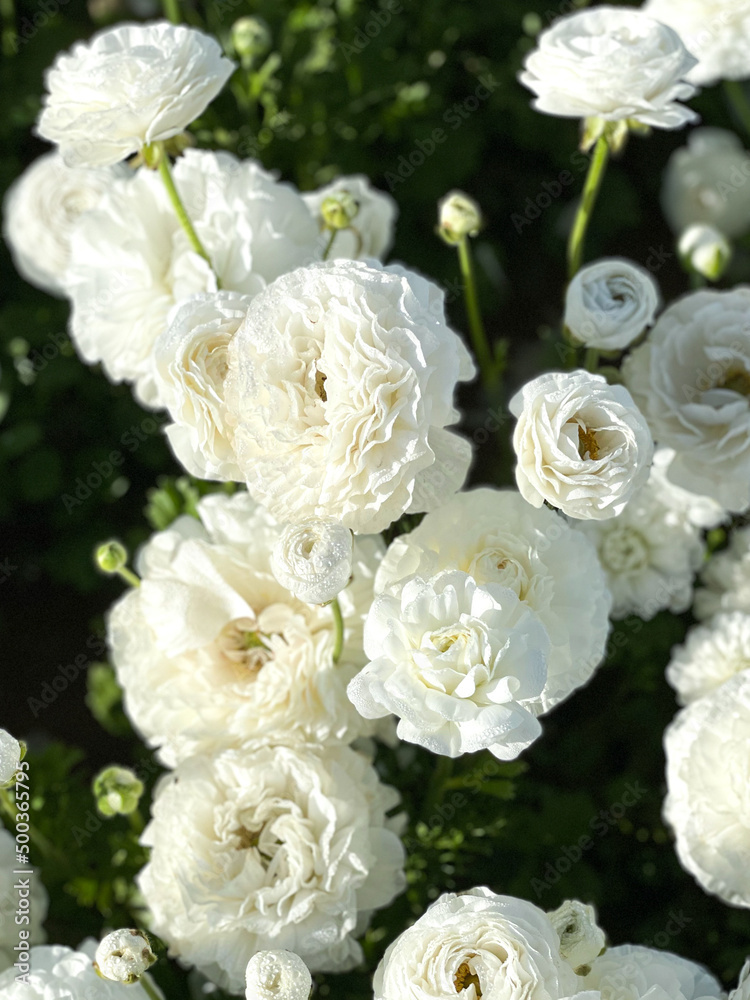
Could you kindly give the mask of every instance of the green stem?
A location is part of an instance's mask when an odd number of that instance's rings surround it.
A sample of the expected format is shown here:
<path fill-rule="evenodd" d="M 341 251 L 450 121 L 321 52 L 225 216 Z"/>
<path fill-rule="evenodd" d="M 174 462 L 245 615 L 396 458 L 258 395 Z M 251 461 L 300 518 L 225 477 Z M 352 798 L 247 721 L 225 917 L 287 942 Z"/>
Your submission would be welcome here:
<path fill-rule="evenodd" d="M 137 589 L 141 583 L 140 579 L 137 574 L 124 565 L 115 572 L 130 586 Z"/>
<path fill-rule="evenodd" d="M 451 776 L 453 765 L 453 759 L 444 755 L 438 755 L 434 769 L 429 781 L 422 810 L 422 819 L 428 821 L 432 812 L 441 801 L 448 782 Z"/>
<path fill-rule="evenodd" d="M 493 388 L 498 384 L 497 372 L 479 307 L 474 270 L 468 237 L 464 236 L 457 245 L 460 269 L 464 284 L 464 294 L 471 338 L 474 351 L 479 365 L 481 377 L 486 387 Z"/>
<path fill-rule="evenodd" d="M 161 147 L 156 151 L 157 161 L 157 167 L 177 217 L 187 236 L 193 250 L 203 258 L 213 270 L 211 259 L 202 244 L 195 230 L 175 185 L 170 165 L 169 157 L 162 144 L 154 144 Z"/>
<path fill-rule="evenodd" d="M 741 83 L 737 80 L 724 80 L 724 86 L 725 92 L 737 116 L 740 120 L 746 132 L 750 135 L 750 104 Z"/>
<path fill-rule="evenodd" d="M 335 640 L 332 658 L 334 665 L 338 663 L 342 654 L 344 641 L 344 623 L 340 605 L 337 598 L 334 598 L 330 605 L 333 616 L 335 628 Z"/>
<path fill-rule="evenodd" d="M 333 229 L 330 232 L 330 236 L 325 247 L 323 254 L 323 261 L 328 260 L 329 255 L 331 251 L 335 237 L 338 231 L 339 230 Z"/>
<path fill-rule="evenodd" d="M 165 17 L 173 24 L 179 24 L 181 21 L 179 6 L 179 0 L 162 0 L 162 4 Z"/>
<path fill-rule="evenodd" d="M 19 46 L 15 25 L 16 16 L 14 0 L 0 0 L 0 16 L 2 19 L 2 52 L 4 56 L 11 56 L 17 54 Z"/>
<path fill-rule="evenodd" d="M 141 976 L 138 981 L 138 982 L 143 988 L 145 992 L 151 1000 L 162 1000 L 161 994 L 157 990 L 147 974 Z"/>
<path fill-rule="evenodd" d="M 583 260 L 584 244 L 587 230 L 602 182 L 609 154 L 609 148 L 608 141 L 604 135 L 597 140 L 591 159 L 580 203 L 568 244 L 568 257 L 569 279 L 573 278 L 580 268 Z"/>
<path fill-rule="evenodd" d="M 584 357 L 584 366 L 586 370 L 592 373 L 596 373 L 599 365 L 599 350 L 591 347 L 586 349 Z"/>

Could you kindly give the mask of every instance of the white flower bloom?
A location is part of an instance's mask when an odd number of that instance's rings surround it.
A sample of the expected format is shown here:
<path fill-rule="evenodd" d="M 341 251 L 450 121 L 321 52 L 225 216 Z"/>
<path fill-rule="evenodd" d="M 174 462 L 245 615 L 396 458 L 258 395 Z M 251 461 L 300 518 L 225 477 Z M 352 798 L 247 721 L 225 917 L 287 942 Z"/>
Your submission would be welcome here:
<path fill-rule="evenodd" d="M 668 997 L 673 1000 L 725 1000 L 725 995 L 716 979 L 702 966 L 669 952 L 638 945 L 621 945 L 609 949 L 593 962 L 591 972 L 583 981 L 586 987 L 600 992 L 601 1000 L 641 1000 L 645 998 Z"/>
<path fill-rule="evenodd" d="M 576 527 L 585 534 L 595 546 L 613 599 L 612 619 L 621 619 L 633 613 L 647 621 L 664 608 L 678 614 L 688 609 L 692 599 L 693 577 L 702 564 L 705 551 L 701 530 L 690 522 L 683 511 L 677 510 L 664 501 L 660 487 L 649 482 L 630 501 L 621 514 L 606 521 L 577 522 Z"/>
<path fill-rule="evenodd" d="M 335 521 L 315 519 L 309 519 L 296 525 L 286 525 L 274 547 L 271 559 L 272 571 L 281 584 L 300 600 L 312 604 L 324 604 L 332 600 L 348 585 L 352 570 L 353 540 L 351 532 Z"/>
<path fill-rule="evenodd" d="M 750 288 L 740 287 L 725 292 L 701 291 L 683 296 L 661 315 L 646 341 L 627 357 L 622 370 L 627 385 L 645 417 L 656 442 L 676 452 L 666 474 L 673 483 L 695 493 L 711 497 L 728 510 L 739 513 L 750 505 L 750 327 L 746 321 L 750 302 Z"/>
<path fill-rule="evenodd" d="M 312 979 L 308 968 L 299 956 L 293 952 L 282 950 L 258 951 L 248 962 L 245 975 L 246 986 L 245 995 L 247 1000 L 308 1000 L 312 989 Z"/>
<path fill-rule="evenodd" d="M 131 984 L 139 979 L 156 960 L 147 937 L 142 932 L 132 929 L 118 929 L 106 935 L 100 942 L 96 949 L 95 960 L 99 973 L 106 979 L 117 982 Z"/>
<path fill-rule="evenodd" d="M 552 373 L 541 375 L 524 386 L 509 402 L 510 411 L 517 419 L 513 442 L 517 457 L 516 480 L 522 496 L 535 507 L 541 507 L 545 500 L 574 519 L 608 519 L 620 513 L 636 490 L 646 481 L 653 452 L 653 444 L 645 421 L 627 390 L 621 386 L 610 386 L 603 377 L 580 370 L 570 373 Z"/>
<path fill-rule="evenodd" d="M 68 166 L 105 166 L 119 162 L 148 144 L 170 138 L 186 128 L 218 94 L 234 70 L 234 64 L 224 57 L 216 40 L 191 27 L 157 22 L 148 25 L 122 24 L 103 30 L 84 43 L 77 43 L 70 51 L 59 54 L 44 78 L 48 92 L 37 127 L 38 135 L 58 145 Z"/>
<path fill-rule="evenodd" d="M 704 224 L 696 224 L 691 226 L 682 233 L 678 242 L 678 250 L 681 257 L 691 270 L 714 282 L 721 278 L 732 256 L 732 247 L 721 232 L 711 226 Z"/>
<path fill-rule="evenodd" d="M 3 729 L 0 729 L 0 787 L 9 783 L 13 778 L 18 768 L 21 758 L 21 744 L 10 733 Z"/>
<path fill-rule="evenodd" d="M 700 86 L 710 85 L 722 79 L 743 79 L 750 76 L 750 0 L 647 0 L 643 8 L 649 15 L 678 31 L 687 49 L 698 59 L 698 64 L 686 75 L 689 81 Z"/>
<path fill-rule="evenodd" d="M 6 969 L 15 975 L 17 971 L 11 967 L 18 959 L 18 952 L 13 949 L 19 943 L 18 926 L 14 921 L 20 902 L 18 890 L 14 887 L 19 877 L 13 873 L 18 866 L 16 859 L 16 844 L 13 835 L 0 825 L 0 973 Z M 48 895 L 42 880 L 39 870 L 30 865 L 23 865 L 24 869 L 30 880 L 29 914 L 30 922 L 25 928 L 29 933 L 29 944 L 34 945 L 40 944 L 47 939 L 42 926 L 47 914 L 48 904 Z M 2 991 L 3 982 L 8 977 L 0 975 L 0 993 L 4 998 L 9 995 Z"/>
<path fill-rule="evenodd" d="M 656 447 L 649 481 L 658 489 L 661 501 L 678 513 L 683 513 L 690 522 L 700 528 L 711 529 L 728 520 L 729 516 L 725 509 L 712 498 L 686 490 L 672 483 L 667 477 L 668 469 L 675 456 L 675 452 L 670 448 Z"/>
<path fill-rule="evenodd" d="M 350 194 L 358 208 L 351 227 L 337 232 L 329 255 L 331 259 L 342 258 L 354 259 L 375 258 L 379 260 L 385 259 L 393 243 L 395 223 L 398 213 L 397 204 L 391 196 L 372 187 L 368 178 L 363 175 L 352 175 L 338 178 L 333 182 L 315 191 L 302 196 L 318 226 L 322 228 L 323 222 L 320 213 L 322 203 L 326 198 L 343 194 Z M 324 232 L 319 242 L 320 249 L 325 248 L 331 233 Z"/>
<path fill-rule="evenodd" d="M 374 975 L 373 984 L 375 1000 L 444 1000 L 457 994 L 464 1000 L 545 1000 L 570 996 L 578 991 L 578 979 L 559 953 L 559 939 L 547 916 L 529 901 L 493 894 L 488 888 L 479 887 L 464 893 L 443 895 L 410 927 L 389 946 Z"/>
<path fill-rule="evenodd" d="M 683 44 L 677 32 L 637 10 L 604 5 L 562 17 L 540 35 L 536 49 L 526 57 L 519 80 L 538 96 L 533 105 L 537 110 L 557 116 L 583 118 L 595 117 L 609 121 L 633 120 L 649 126 L 674 129 L 696 119 L 695 113 L 677 102 L 691 98 L 696 89 L 683 81 L 686 74 L 696 63 Z"/>
<path fill-rule="evenodd" d="M 200 293 L 217 291 L 216 277 L 204 259 L 193 251 L 157 173 L 142 167 L 129 182 L 114 182 L 95 210 L 82 216 L 71 237 L 71 264 L 66 277 L 66 290 L 73 302 L 71 334 L 80 353 L 89 364 L 100 360 L 112 381 L 135 381 L 139 398 L 147 404 L 162 405 L 154 387 L 153 356 L 156 338 L 168 328 L 173 306 Z M 174 179 L 189 215 L 224 289 L 253 296 L 278 276 L 312 257 L 319 234 L 301 197 L 291 186 L 280 183 L 253 161 L 240 161 L 228 154 L 188 149 L 174 166 Z"/>
<path fill-rule="evenodd" d="M 200 522 L 191 517 L 180 518 L 166 531 L 154 535 L 138 556 L 136 565 L 143 582 L 123 596 L 111 610 L 107 629 L 113 661 L 131 721 L 168 766 L 194 753 L 214 753 L 223 748 L 258 742 L 347 743 L 360 736 L 373 734 L 375 727 L 361 718 L 346 697 L 346 685 L 366 661 L 362 648 L 363 623 L 372 599 L 374 572 L 384 549 L 380 538 L 360 538 L 354 543 L 353 582 L 338 597 L 345 625 L 345 641 L 339 664 L 332 663 L 336 632 L 331 608 L 312 606 L 297 599 L 272 575 L 271 556 L 282 529 L 244 491 L 232 497 L 216 493 L 199 501 Z"/>
<path fill-rule="evenodd" d="M 392 712 L 400 717 L 397 732 L 401 739 L 424 746 L 433 752 L 453 757 L 485 748 L 501 760 L 514 759 L 541 734 L 541 727 L 527 703 L 540 697 L 546 680 L 549 639 L 541 622 L 511 589 L 493 583 L 480 588 L 472 577 L 460 571 L 447 571 L 427 580 L 417 577 L 406 581 L 398 598 L 384 593 L 375 599 L 364 626 L 364 649 L 371 662 L 349 683 L 348 695 L 364 718 L 379 718 Z"/>
<path fill-rule="evenodd" d="M 95 207 L 115 178 L 127 179 L 129 172 L 127 167 L 99 169 L 68 168 L 57 151 L 44 154 L 36 159 L 8 189 L 3 205 L 3 236 L 11 252 L 16 268 L 25 280 L 51 294 L 60 295 L 65 293 L 65 273 L 69 262 L 71 233 L 74 225 L 82 213 Z"/>
<path fill-rule="evenodd" d="M 546 913 L 560 939 L 560 953 L 566 962 L 576 971 L 591 964 L 599 956 L 606 944 L 605 934 L 596 922 L 596 913 L 593 907 L 574 900 L 566 900 L 557 910 Z"/>
<path fill-rule="evenodd" d="M 230 344 L 226 399 L 235 430 L 234 448 L 251 493 L 281 521 L 296 522 L 308 517 L 332 517 L 354 532 L 380 533 L 402 514 L 437 507 L 462 485 L 470 463 L 471 445 L 446 427 L 459 419 L 452 401 L 457 382 L 471 379 L 475 370 L 467 349 L 446 323 L 442 292 L 428 280 L 398 267 L 382 268 L 361 262 L 340 260 L 312 265 L 281 277 L 252 301 L 245 320 Z"/>
<path fill-rule="evenodd" d="M 538 617 L 550 637 L 547 680 L 539 698 L 528 703 L 535 715 L 545 712 L 589 680 L 604 655 L 608 635 L 611 598 L 593 545 L 561 516 L 545 507 L 533 508 L 514 490 L 482 488 L 457 494 L 443 506 L 428 514 L 413 532 L 398 537 L 390 545 L 376 575 L 375 591 L 399 595 L 406 580 L 414 574 L 427 579 L 444 570 L 457 569 L 470 574 L 480 586 L 495 584 L 510 588 Z"/>
<path fill-rule="evenodd" d="M 343 971 L 356 965 L 364 956 L 354 936 L 363 932 L 370 911 L 388 904 L 404 887 L 404 849 L 395 831 L 400 823 L 385 816 L 400 801 L 395 790 L 380 783 L 376 772 L 362 756 L 347 747 L 304 748 L 267 747 L 189 758 L 158 784 L 150 821 L 141 841 L 152 848 L 150 861 L 137 880 L 152 913 L 154 931 L 168 943 L 171 955 L 195 966 L 211 980 L 234 993 L 244 989 L 247 961 L 260 949 L 285 949 L 296 952 L 312 971 Z"/>
<path fill-rule="evenodd" d="M 653 322 L 660 303 L 660 294 L 656 282 L 648 271 L 628 261 L 615 258 L 606 258 L 582 268 L 567 287 L 564 323 L 576 340 L 588 346 L 607 351 L 624 349 L 639 337 Z"/>
<path fill-rule="evenodd" d="M 696 590 L 694 606 L 694 614 L 700 619 L 707 619 L 721 612 L 740 611 L 750 615 L 750 526 L 733 531 L 728 548 L 711 556 L 701 575 L 703 587 Z"/>
<path fill-rule="evenodd" d="M 695 224 L 706 224 L 714 227 L 729 238 L 739 236 L 750 228 L 750 156 L 735 133 L 712 127 L 702 127 L 692 131 L 688 137 L 687 145 L 676 150 L 670 158 L 664 176 L 662 191 L 662 206 L 668 221 L 676 234 Z"/>
<path fill-rule="evenodd" d="M 688 633 L 684 644 L 674 648 L 666 672 L 667 680 L 677 693 L 679 704 L 684 706 L 710 693 L 735 675 L 750 668 L 750 615 L 740 612 L 717 614 L 708 625 L 694 627 Z"/>
<path fill-rule="evenodd" d="M 747 750 L 750 739 L 750 672 L 745 670 L 681 710 L 666 731 L 664 740 L 667 760 L 666 774 L 668 791 L 663 814 L 676 835 L 676 850 L 682 866 L 693 875 L 705 891 L 718 896 L 730 905 L 750 907 L 750 800 L 747 791 Z"/>

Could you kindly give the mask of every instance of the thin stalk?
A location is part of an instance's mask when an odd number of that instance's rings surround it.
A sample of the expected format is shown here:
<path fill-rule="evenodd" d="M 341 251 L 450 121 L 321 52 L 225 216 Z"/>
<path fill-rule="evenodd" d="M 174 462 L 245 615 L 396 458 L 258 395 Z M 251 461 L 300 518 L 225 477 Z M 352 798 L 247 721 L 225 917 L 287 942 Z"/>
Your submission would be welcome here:
<path fill-rule="evenodd" d="M 157 990 L 148 975 L 144 975 L 139 978 L 138 982 L 143 988 L 150 1000 L 162 1000 L 161 994 Z"/>
<path fill-rule="evenodd" d="M 460 269 L 463 280 L 465 302 L 473 348 L 478 362 L 481 376 L 486 387 L 493 388 L 497 385 L 498 375 L 482 318 L 478 300 L 474 270 L 468 237 L 463 237 L 457 245 Z"/>
<path fill-rule="evenodd" d="M 140 579 L 135 572 L 131 570 L 127 567 L 123 566 L 116 571 L 119 576 L 130 586 L 137 589 L 141 583 Z"/>
<path fill-rule="evenodd" d="M 175 185 L 167 153 L 162 147 L 158 152 L 158 160 L 157 167 L 178 219 L 183 228 L 194 251 L 198 254 L 213 268 L 210 257 L 201 242 L 195 230 Z"/>
<path fill-rule="evenodd" d="M 336 235 L 339 230 L 333 229 L 330 231 L 330 235 L 325 247 L 323 254 L 323 260 L 328 260 Z"/>
<path fill-rule="evenodd" d="M 584 357 L 584 366 L 586 370 L 592 373 L 596 373 L 598 371 L 599 361 L 599 351 L 595 348 L 590 347 L 586 349 Z"/>
<path fill-rule="evenodd" d="M 179 7 L 179 0 L 162 0 L 162 4 L 165 17 L 173 24 L 179 24 L 181 21 L 181 17 Z"/>
<path fill-rule="evenodd" d="M 335 628 L 335 639 L 333 653 L 333 663 L 337 665 L 342 654 L 344 641 L 344 623 L 340 605 L 337 598 L 334 598 L 330 605 L 333 616 Z"/>
<path fill-rule="evenodd" d="M 609 155 L 609 145 L 605 136 L 601 136 L 597 141 L 591 159 L 580 203 L 568 243 L 568 275 L 571 280 L 576 274 L 582 265 L 586 233 L 602 182 Z"/>

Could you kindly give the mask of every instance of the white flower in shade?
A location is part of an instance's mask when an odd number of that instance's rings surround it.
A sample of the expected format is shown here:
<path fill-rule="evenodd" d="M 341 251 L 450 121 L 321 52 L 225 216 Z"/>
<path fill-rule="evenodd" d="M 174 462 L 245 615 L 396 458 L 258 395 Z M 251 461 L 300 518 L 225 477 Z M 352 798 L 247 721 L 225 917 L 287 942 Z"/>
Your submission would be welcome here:
<path fill-rule="evenodd" d="M 732 247 L 720 231 L 704 223 L 691 226 L 681 234 L 678 244 L 678 251 L 687 267 L 711 281 L 716 282 L 721 278 L 732 256 Z"/>
<path fill-rule="evenodd" d="M 69 262 L 71 229 L 82 213 L 95 207 L 102 195 L 117 177 L 125 179 L 130 175 L 127 167 L 99 169 L 69 168 L 57 151 L 44 154 L 34 161 L 9 188 L 3 203 L 3 236 L 11 252 L 16 269 L 30 283 L 52 294 L 61 295 L 65 292 L 65 273 Z"/>
<path fill-rule="evenodd" d="M 362 961 L 362 951 L 355 939 L 365 928 L 370 911 L 388 904 L 405 887 L 403 846 L 395 831 L 401 823 L 385 816 L 400 801 L 395 790 L 380 783 L 376 772 L 361 755 L 346 747 L 295 749 L 265 746 L 253 751 L 227 751 L 215 757 L 190 757 L 158 784 L 150 820 L 141 841 L 152 849 L 150 859 L 137 881 L 153 915 L 153 930 L 168 944 L 170 954 L 233 993 L 244 989 L 247 963 L 258 950 L 283 949 L 294 951 L 314 971 L 345 971 Z"/>
<path fill-rule="evenodd" d="M 674 648 L 666 672 L 667 680 L 677 693 L 679 705 L 686 705 L 710 693 L 735 675 L 750 668 L 750 615 L 740 612 L 717 614 L 709 624 L 692 628 L 688 633 L 684 644 Z"/>
<path fill-rule="evenodd" d="M 574 13 L 560 18 L 539 36 L 536 49 L 526 57 L 519 80 L 537 95 L 534 106 L 539 111 L 562 117 L 587 118 L 594 117 L 609 121 L 631 120 L 646 125 L 670 129 L 678 128 L 697 118 L 694 112 L 677 102 L 693 97 L 696 88 L 684 82 L 684 77 L 696 62 L 684 46 L 677 32 L 637 10 L 603 5 L 593 9 Z"/>
<path fill-rule="evenodd" d="M 747 959 L 739 974 L 737 987 L 729 993 L 729 1000 L 747 1000 L 750 995 L 750 959 Z"/>
<path fill-rule="evenodd" d="M 494 894 L 487 888 L 479 887 L 460 894 L 445 894 L 432 904 L 421 917 L 389 946 L 374 975 L 373 984 L 375 1000 L 440 1000 L 457 995 L 463 1000 L 544 1000 L 571 996 L 578 991 L 578 979 L 559 953 L 559 939 L 547 916 L 536 906 L 522 899 Z"/>
<path fill-rule="evenodd" d="M 661 500 L 675 511 L 683 513 L 690 522 L 698 527 L 709 529 L 717 526 L 730 518 L 725 509 L 712 498 L 686 490 L 672 483 L 667 477 L 668 469 L 675 456 L 674 450 L 668 448 L 656 447 L 649 481 L 658 489 Z"/>
<path fill-rule="evenodd" d="M 21 745 L 13 736 L 4 729 L 0 729 L 0 786 L 5 785 L 12 781 L 17 770 L 21 759 Z"/>
<path fill-rule="evenodd" d="M 721 612 L 739 611 L 750 615 L 750 526 L 733 531 L 728 548 L 711 556 L 701 575 L 702 587 L 696 590 L 694 605 L 694 614 L 700 619 L 707 619 Z"/>
<path fill-rule="evenodd" d="M 246 986 L 245 995 L 247 1000 L 308 1000 L 312 989 L 312 979 L 308 968 L 299 956 L 293 952 L 283 950 L 259 951 L 248 962 L 245 976 Z"/>
<path fill-rule="evenodd" d="M 253 296 L 278 276 L 313 256 L 318 233 L 300 194 L 290 186 L 280 183 L 253 161 L 240 161 L 228 154 L 188 149 L 174 166 L 174 179 L 189 215 L 217 273 L 191 247 L 157 173 L 142 167 L 129 182 L 114 182 L 95 210 L 82 216 L 71 237 L 71 263 L 66 278 L 66 291 L 72 299 L 71 335 L 81 355 L 89 363 L 101 361 L 111 381 L 134 381 L 139 398 L 147 404 L 164 405 L 155 393 L 153 353 L 157 338 L 168 328 L 173 307 L 199 293 L 217 291 L 217 274 L 224 289 Z"/>
<path fill-rule="evenodd" d="M 517 420 L 513 441 L 517 457 L 516 480 L 522 496 L 535 507 L 541 507 L 545 500 L 574 519 L 607 519 L 619 514 L 637 489 L 646 481 L 653 453 L 653 443 L 645 421 L 627 390 L 621 386 L 610 386 L 603 377 L 580 370 L 570 373 L 546 373 L 526 384 L 510 401 L 509 408 Z"/>
<path fill-rule="evenodd" d="M 740 287 L 725 292 L 701 291 L 684 296 L 662 313 L 647 339 L 626 358 L 622 371 L 627 385 L 648 422 L 654 439 L 661 445 L 673 449 L 675 455 L 667 471 L 668 479 L 680 487 L 713 498 L 730 512 L 744 511 L 750 503 L 750 327 L 746 319 L 750 308 L 750 288 Z"/>
<path fill-rule="evenodd" d="M 605 934 L 596 922 L 596 913 L 593 907 L 574 900 L 567 900 L 557 909 L 547 914 L 560 940 L 560 953 L 567 963 L 579 974 L 584 974 L 589 971 L 586 967 L 590 965 L 605 948 L 606 941 Z"/>
<path fill-rule="evenodd" d="M 20 898 L 18 890 L 15 886 L 19 879 L 14 870 L 21 867 L 17 862 L 17 849 L 14 837 L 9 831 L 0 826 L 0 974 L 7 969 L 15 975 L 17 971 L 11 967 L 18 959 L 18 952 L 13 949 L 19 944 L 19 926 L 15 922 L 16 914 L 19 910 Z M 49 899 L 39 871 L 29 864 L 23 865 L 25 876 L 30 878 L 30 892 L 28 912 L 30 923 L 23 928 L 29 931 L 28 944 L 39 945 L 47 939 L 42 926 L 47 914 Z M 3 980 L 7 978 L 0 975 L 0 993 L 4 998 L 9 995 L 2 991 Z M 8 979 L 4 985 L 8 985 L 12 981 Z"/>
<path fill-rule="evenodd" d="M 676 850 L 681 864 L 697 880 L 704 890 L 735 906 L 750 907 L 750 798 L 747 791 L 747 760 L 750 737 L 750 672 L 745 670 L 681 710 L 665 732 L 667 794 L 663 814 L 676 835 Z"/>
<path fill-rule="evenodd" d="M 621 945 L 609 949 L 593 962 L 590 974 L 583 981 L 585 987 L 599 992 L 602 1000 L 642 1000 L 646 997 L 668 997 L 673 1000 L 725 1000 L 725 995 L 719 983 L 703 966 L 666 951 L 637 945 Z"/>
<path fill-rule="evenodd" d="M 167 427 L 165 432 L 174 453 L 188 473 L 202 479 L 241 480 L 232 449 L 232 428 L 227 425 L 223 386 L 228 369 L 228 346 L 245 315 L 251 298 L 230 291 L 196 296 L 177 308 L 170 325 L 156 340 L 154 348 L 154 377 L 156 397 L 169 412 L 174 422 Z"/>
<path fill-rule="evenodd" d="M 582 268 L 569 284 L 566 294 L 564 322 L 574 339 L 588 346 L 607 351 L 624 349 L 639 337 L 653 322 L 660 303 L 660 294 L 656 282 L 648 271 L 628 261 L 615 258 L 606 258 Z"/>
<path fill-rule="evenodd" d="M 541 622 L 511 589 L 493 583 L 480 588 L 472 577 L 460 571 L 447 571 L 427 580 L 415 577 L 405 583 L 398 598 L 384 593 L 375 599 L 364 626 L 364 649 L 371 662 L 349 683 L 348 695 L 364 718 L 379 718 L 394 712 L 400 719 L 397 730 L 399 738 L 424 746 L 433 752 L 453 757 L 485 748 L 502 760 L 514 759 L 541 734 L 541 727 L 527 703 L 540 697 L 546 680 L 549 639 Z"/>
<path fill-rule="evenodd" d="M 100 942 L 96 949 L 95 960 L 99 973 L 106 979 L 117 982 L 131 984 L 139 979 L 156 960 L 147 937 L 142 932 L 132 929 L 119 929 L 106 935 Z"/>
<path fill-rule="evenodd" d="M 103 166 L 117 163 L 148 144 L 170 138 L 186 128 L 218 94 L 234 70 L 234 64 L 223 56 L 217 40 L 191 27 L 157 22 L 148 25 L 124 24 L 103 30 L 84 43 L 78 43 L 69 51 L 59 54 L 44 78 L 48 91 L 37 127 L 38 135 L 58 145 L 69 166 Z"/>
<path fill-rule="evenodd" d="M 710 85 L 722 79 L 742 79 L 750 76 L 750 0 L 647 0 L 643 8 L 649 15 L 678 31 L 687 49 L 698 59 L 698 64 L 686 75 L 689 81 L 700 86 Z"/>
<path fill-rule="evenodd" d="M 274 547 L 271 559 L 271 567 L 278 581 L 300 600 L 313 604 L 324 604 L 332 600 L 348 585 L 352 572 L 353 540 L 351 532 L 336 521 L 309 519 L 296 525 L 286 525 Z"/>
<path fill-rule="evenodd" d="M 404 513 L 429 510 L 446 501 L 463 483 L 472 456 L 469 443 L 446 428 L 459 418 L 452 401 L 457 382 L 471 379 L 475 370 L 467 349 L 446 323 L 442 292 L 430 281 L 398 267 L 383 268 L 361 262 L 340 260 L 312 265 L 281 277 L 252 301 L 247 316 L 231 342 L 225 395 L 234 428 L 234 449 L 251 493 L 281 521 L 297 522 L 309 517 L 332 517 L 354 532 L 381 532 Z"/>
<path fill-rule="evenodd" d="M 150 745 L 159 748 L 159 757 L 169 766 L 193 753 L 215 753 L 222 748 L 257 743 L 348 743 L 377 729 L 360 717 L 346 697 L 346 685 L 366 661 L 362 648 L 363 623 L 372 599 L 374 572 L 384 549 L 380 538 L 357 538 L 353 551 L 353 582 L 338 596 L 344 623 L 344 643 L 339 663 L 333 663 L 336 632 L 332 608 L 309 605 L 294 597 L 273 575 L 270 559 L 282 529 L 244 491 L 232 497 L 215 493 L 198 502 L 199 522 L 190 516 L 179 519 L 166 531 L 154 535 L 135 562 L 142 582 L 117 602 L 110 613 L 108 625 L 109 644 L 128 715 Z"/>
<path fill-rule="evenodd" d="M 533 508 L 514 490 L 483 488 L 460 493 L 429 515 L 409 534 L 401 535 L 391 543 L 377 572 L 375 590 L 397 595 L 411 575 L 429 578 L 444 570 L 457 569 L 470 574 L 480 586 L 494 584 L 509 588 L 535 613 L 546 630 L 551 643 L 547 666 L 547 680 L 539 697 L 527 705 L 536 715 L 548 710 L 588 680 L 604 656 L 609 628 L 610 595 L 594 546 L 559 515 L 545 507 Z"/>
<path fill-rule="evenodd" d="M 357 209 L 350 227 L 336 232 L 329 255 L 331 259 L 339 258 L 358 259 L 368 258 L 385 259 L 393 243 L 395 223 L 398 213 L 397 204 L 391 196 L 372 187 L 367 177 L 363 175 L 343 176 L 316 191 L 302 196 L 318 226 L 322 228 L 324 224 L 321 214 L 321 207 L 327 198 L 349 195 Z M 325 248 L 330 236 L 330 232 L 322 232 L 320 243 L 320 249 Z"/>
<path fill-rule="evenodd" d="M 680 233 L 692 225 L 703 224 L 712 226 L 729 238 L 739 236 L 750 227 L 750 156 L 735 133 L 712 127 L 702 127 L 692 131 L 688 137 L 687 145 L 676 150 L 670 158 L 664 176 L 661 199 L 662 206 L 668 221 L 675 233 Z"/>

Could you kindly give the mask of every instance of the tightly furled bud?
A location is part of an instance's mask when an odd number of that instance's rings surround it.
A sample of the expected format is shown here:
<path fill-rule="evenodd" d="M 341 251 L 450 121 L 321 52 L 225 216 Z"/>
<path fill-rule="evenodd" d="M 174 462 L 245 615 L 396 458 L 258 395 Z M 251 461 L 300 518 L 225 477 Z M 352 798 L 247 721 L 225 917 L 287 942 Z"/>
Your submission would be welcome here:
<path fill-rule="evenodd" d="M 560 939 L 560 953 L 564 960 L 580 975 L 586 975 L 589 971 L 588 967 L 603 950 L 606 942 L 604 933 L 596 922 L 596 913 L 593 907 L 576 900 L 566 900 L 558 909 L 547 914 Z"/>
<path fill-rule="evenodd" d="M 110 766 L 99 773 L 93 780 L 93 792 L 96 799 L 98 809 L 102 815 L 110 817 L 117 814 L 126 815 L 135 811 L 144 789 L 143 784 L 130 769 L 117 766 Z"/>
<path fill-rule="evenodd" d="M 347 586 L 352 573 L 353 541 L 351 531 L 335 520 L 309 518 L 296 525 L 286 525 L 274 548 L 271 561 L 271 567 L 276 579 L 298 599 L 310 604 L 324 604 L 330 602 Z"/>
<path fill-rule="evenodd" d="M 696 224 L 685 230 L 679 239 L 678 250 L 684 265 L 691 270 L 714 282 L 720 279 L 728 266 L 732 253 L 731 245 L 723 234 L 713 227 L 705 224 Z"/>
<path fill-rule="evenodd" d="M 246 1000 L 308 1000 L 312 989 L 312 978 L 306 965 L 296 953 L 285 950 L 269 950 L 256 953 L 249 961 L 246 971 Z"/>
<path fill-rule="evenodd" d="M 249 16 L 244 16 L 235 21 L 231 30 L 231 40 L 234 51 L 243 60 L 243 65 L 251 63 L 255 58 L 266 53 L 271 48 L 272 40 L 270 28 L 262 18 Z"/>
<path fill-rule="evenodd" d="M 139 930 L 123 928 L 110 933 L 103 938 L 96 949 L 94 967 L 102 978 L 113 981 L 128 984 L 136 982 L 156 960 L 147 936 Z"/>
<path fill-rule="evenodd" d="M 359 212 L 359 203 L 348 190 L 341 190 L 326 197 L 320 205 L 320 214 L 325 228 L 332 230 L 348 229 Z"/>
<path fill-rule="evenodd" d="M 108 574 L 118 573 L 120 569 L 126 565 L 128 557 L 127 549 L 118 541 L 113 539 L 100 545 L 97 549 L 95 555 L 96 562 L 102 571 Z"/>
<path fill-rule="evenodd" d="M 454 190 L 447 195 L 438 203 L 439 217 L 438 233 L 445 242 L 454 246 L 468 236 L 473 237 L 477 235 L 483 224 L 481 210 L 477 202 L 462 191 Z"/>

